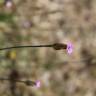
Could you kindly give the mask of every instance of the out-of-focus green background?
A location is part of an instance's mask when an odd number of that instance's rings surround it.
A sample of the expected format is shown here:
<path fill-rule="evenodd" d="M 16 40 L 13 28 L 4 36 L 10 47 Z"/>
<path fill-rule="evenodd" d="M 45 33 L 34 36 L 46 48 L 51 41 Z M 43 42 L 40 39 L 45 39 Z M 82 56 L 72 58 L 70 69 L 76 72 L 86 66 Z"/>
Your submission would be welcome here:
<path fill-rule="evenodd" d="M 0 77 L 9 77 L 12 70 L 15 70 L 20 75 L 18 78 L 22 80 L 30 79 L 31 80 L 40 80 L 41 82 L 41 86 L 40 88 L 36 88 L 31 86 L 27 86 L 22 83 L 16 83 L 15 90 L 16 94 L 12 93 L 12 89 L 10 89 L 10 82 L 6 81 L 0 81 L 0 96 L 96 96 L 96 0 L 12 0 L 13 4 L 11 8 L 7 8 L 5 2 L 5 0 L 0 0 L 0 48 L 11 46 L 22 45 L 28 45 L 47 44 L 51 44 L 55 42 L 63 43 L 67 43 L 70 42 L 74 45 L 74 50 L 72 54 L 68 55 L 66 51 L 64 50 L 57 51 L 50 48 L 31 48 L 19 49 L 7 51 L 0 51 Z"/>

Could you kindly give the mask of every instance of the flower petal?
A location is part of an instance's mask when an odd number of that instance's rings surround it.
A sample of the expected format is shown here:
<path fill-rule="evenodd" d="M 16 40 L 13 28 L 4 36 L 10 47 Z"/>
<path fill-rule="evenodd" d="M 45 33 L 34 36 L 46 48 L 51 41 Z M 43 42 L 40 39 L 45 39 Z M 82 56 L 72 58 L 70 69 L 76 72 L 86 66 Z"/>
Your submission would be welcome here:
<path fill-rule="evenodd" d="M 36 87 L 39 88 L 40 88 L 41 84 L 40 81 L 36 81 Z"/>
<path fill-rule="evenodd" d="M 71 54 L 73 51 L 73 45 L 70 43 L 68 43 L 67 46 L 67 50 L 68 54 Z"/>

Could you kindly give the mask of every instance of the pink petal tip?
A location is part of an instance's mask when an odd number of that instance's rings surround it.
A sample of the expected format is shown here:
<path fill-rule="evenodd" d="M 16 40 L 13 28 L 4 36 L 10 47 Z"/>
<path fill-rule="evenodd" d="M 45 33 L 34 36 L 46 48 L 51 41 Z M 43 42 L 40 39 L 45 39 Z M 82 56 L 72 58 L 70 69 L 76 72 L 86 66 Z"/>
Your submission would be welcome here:
<path fill-rule="evenodd" d="M 67 50 L 68 54 L 71 54 L 73 51 L 73 45 L 70 43 L 68 43 L 67 46 Z"/>
<path fill-rule="evenodd" d="M 36 87 L 39 88 L 40 88 L 41 84 L 40 81 L 36 81 Z"/>

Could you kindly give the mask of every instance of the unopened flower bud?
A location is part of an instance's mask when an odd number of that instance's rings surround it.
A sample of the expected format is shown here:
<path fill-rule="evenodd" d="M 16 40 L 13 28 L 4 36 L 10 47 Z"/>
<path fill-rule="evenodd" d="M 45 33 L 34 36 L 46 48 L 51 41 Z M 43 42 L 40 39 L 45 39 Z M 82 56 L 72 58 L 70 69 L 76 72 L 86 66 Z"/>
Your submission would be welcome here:
<path fill-rule="evenodd" d="M 35 82 L 28 80 L 26 80 L 25 83 L 26 85 L 31 86 L 35 85 Z"/>
<path fill-rule="evenodd" d="M 67 49 L 67 45 L 66 44 L 56 43 L 54 45 L 53 43 L 53 48 L 56 50 Z"/>

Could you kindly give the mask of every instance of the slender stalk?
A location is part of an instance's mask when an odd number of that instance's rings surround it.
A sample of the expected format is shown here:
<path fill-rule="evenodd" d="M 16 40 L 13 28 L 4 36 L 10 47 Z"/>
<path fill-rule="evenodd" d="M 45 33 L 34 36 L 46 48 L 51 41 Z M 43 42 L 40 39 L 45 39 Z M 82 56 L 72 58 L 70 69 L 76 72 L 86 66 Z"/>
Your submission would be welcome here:
<path fill-rule="evenodd" d="M 22 81 L 24 80 L 17 80 L 13 79 L 13 81 L 17 82 L 24 83 L 29 86 L 30 86 L 37 84 L 33 81 L 29 80 Z M 4 80 L 9 81 L 12 79 L 6 78 L 4 78 L 0 77 L 0 80 Z"/>
<path fill-rule="evenodd" d="M 57 43 L 53 43 L 55 44 L 45 45 L 30 45 L 26 46 L 20 45 L 22 46 L 16 46 L 10 47 L 0 48 L 0 51 L 3 50 L 16 49 L 25 48 L 38 47 L 36 48 L 43 47 L 52 47 L 56 50 L 66 49 L 67 47 L 67 45 L 65 44 Z"/>
<path fill-rule="evenodd" d="M 0 77 L 0 80 L 4 80 L 9 81 L 12 79 L 6 78 Z M 25 81 L 19 80 L 17 80 L 13 79 L 13 81 L 19 82 L 23 82 Z"/>
<path fill-rule="evenodd" d="M 38 47 L 52 47 L 54 45 L 32 45 L 34 46 L 30 45 L 26 46 L 20 45 L 22 46 L 16 46 L 10 47 L 0 48 L 0 50 L 5 50 L 14 49 L 25 48 Z"/>

